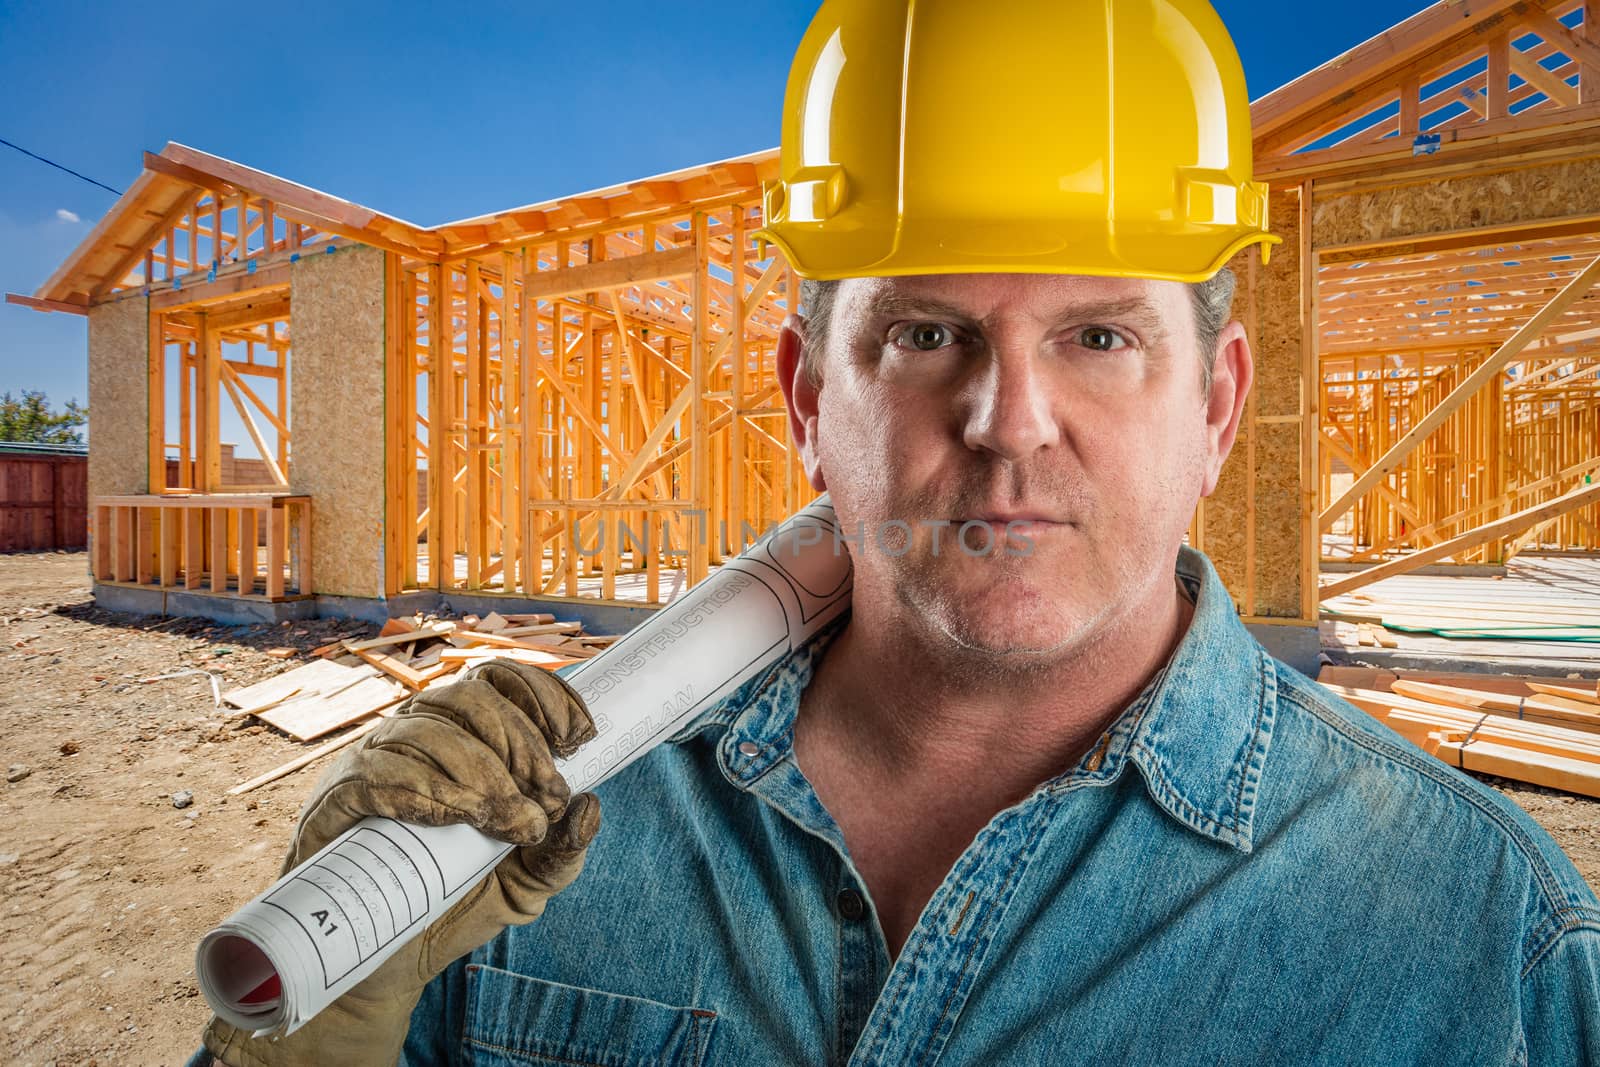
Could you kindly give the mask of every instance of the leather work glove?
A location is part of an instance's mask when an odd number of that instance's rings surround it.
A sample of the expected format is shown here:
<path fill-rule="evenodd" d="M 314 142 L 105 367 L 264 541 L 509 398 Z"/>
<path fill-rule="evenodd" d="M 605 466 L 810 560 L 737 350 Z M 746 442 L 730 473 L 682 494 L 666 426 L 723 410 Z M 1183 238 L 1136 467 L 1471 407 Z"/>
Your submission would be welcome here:
<path fill-rule="evenodd" d="M 537 919 L 549 899 L 576 879 L 599 824 L 599 800 L 590 792 L 573 797 L 555 767 L 554 756 L 566 757 L 596 733 L 582 699 L 562 680 L 541 668 L 499 660 L 471 668 L 455 683 L 420 692 L 345 755 L 322 777 L 305 806 L 282 871 L 286 874 L 361 819 L 372 814 L 424 825 L 465 823 L 498 840 L 518 845 L 479 885 L 369 977 L 292 1034 L 276 1039 L 255 1039 L 215 1017 L 204 1033 L 205 1049 L 228 1067 L 303 1067 L 310 1064 L 391 1065 L 397 1061 L 414 1008 L 428 982 L 454 960 L 492 939 L 505 927 Z"/>

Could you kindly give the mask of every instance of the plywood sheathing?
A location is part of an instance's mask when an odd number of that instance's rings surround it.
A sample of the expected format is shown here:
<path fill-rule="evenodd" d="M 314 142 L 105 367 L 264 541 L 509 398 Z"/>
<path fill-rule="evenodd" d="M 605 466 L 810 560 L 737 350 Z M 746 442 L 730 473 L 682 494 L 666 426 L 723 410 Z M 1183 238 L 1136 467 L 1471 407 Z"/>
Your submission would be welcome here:
<path fill-rule="evenodd" d="M 101 496 L 144 493 L 147 486 L 148 378 L 148 300 L 141 298 L 93 307 L 88 314 L 90 436 L 94 445 L 89 455 L 88 490 L 91 499 Z"/>
<path fill-rule="evenodd" d="M 1231 265 L 1239 281 L 1233 314 L 1245 324 L 1255 356 L 1255 384 L 1233 449 L 1215 493 L 1203 504 L 1201 546 L 1209 555 L 1243 615 L 1256 618 L 1299 619 L 1302 613 L 1302 578 L 1305 568 L 1301 513 L 1304 501 L 1301 481 L 1302 363 L 1300 228 L 1300 194 L 1298 188 L 1272 189 L 1270 203 L 1272 232 L 1283 238 L 1267 265 L 1260 264 L 1257 250 L 1242 252 Z"/>
<path fill-rule="evenodd" d="M 1398 241 L 1431 234 L 1585 216 L 1600 216 L 1600 159 L 1582 159 L 1520 166 L 1495 173 L 1475 173 L 1435 177 L 1428 180 L 1381 188 L 1337 193 L 1317 192 L 1314 198 L 1313 241 L 1319 249 L 1348 245 Z"/>
<path fill-rule="evenodd" d="M 295 264 L 290 278 L 295 342 L 291 394 L 295 433 L 291 488 L 320 502 L 313 515 L 313 571 L 317 594 L 382 597 L 381 547 L 383 542 L 385 461 L 384 432 L 384 252 L 373 248 L 352 245 L 334 254 L 308 255 Z"/>
<path fill-rule="evenodd" d="M 1249 614 L 1253 587 L 1251 579 L 1254 539 L 1247 519 L 1251 488 L 1247 455 L 1249 447 L 1250 428 L 1242 425 L 1232 455 L 1224 465 L 1216 488 L 1212 496 L 1203 501 L 1200 509 L 1203 537 L 1199 546 L 1211 560 L 1228 592 L 1241 612 Z"/>
<path fill-rule="evenodd" d="M 1257 422 L 1255 452 L 1255 595 L 1252 616 L 1295 620 L 1301 615 L 1302 531 L 1300 480 L 1300 426 L 1297 422 L 1276 424 Z"/>
<path fill-rule="evenodd" d="M 1302 579 L 1306 571 L 1303 537 L 1302 428 L 1305 414 L 1304 351 L 1313 339 L 1304 335 L 1302 316 L 1303 283 L 1315 273 L 1310 264 L 1302 262 L 1302 194 L 1299 188 L 1272 188 L 1269 203 L 1270 230 L 1284 240 L 1267 266 L 1256 265 L 1249 309 L 1254 323 L 1256 374 L 1251 413 L 1255 423 L 1253 471 L 1255 542 L 1253 616 L 1292 619 L 1302 616 Z"/>

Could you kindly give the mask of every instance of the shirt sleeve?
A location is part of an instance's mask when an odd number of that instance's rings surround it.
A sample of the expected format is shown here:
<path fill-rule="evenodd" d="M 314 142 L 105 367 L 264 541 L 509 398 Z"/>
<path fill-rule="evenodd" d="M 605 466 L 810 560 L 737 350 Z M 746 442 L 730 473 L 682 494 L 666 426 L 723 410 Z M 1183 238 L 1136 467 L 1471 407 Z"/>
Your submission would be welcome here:
<path fill-rule="evenodd" d="M 453 963 L 427 985 L 413 1013 L 400 1060 L 400 1067 L 452 1067 L 465 1062 L 462 1057 L 466 996 L 465 968 L 470 954 Z"/>
<path fill-rule="evenodd" d="M 1586 925 L 1567 930 L 1534 964 L 1522 980 L 1524 1039 L 1529 1067 L 1600 1067 L 1600 926 Z"/>

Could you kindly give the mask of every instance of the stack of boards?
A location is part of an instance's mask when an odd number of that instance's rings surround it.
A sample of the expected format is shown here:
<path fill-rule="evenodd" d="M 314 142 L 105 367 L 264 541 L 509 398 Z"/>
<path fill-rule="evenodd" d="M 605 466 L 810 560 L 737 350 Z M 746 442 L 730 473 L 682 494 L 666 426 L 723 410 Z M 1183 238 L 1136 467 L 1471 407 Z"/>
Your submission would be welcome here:
<path fill-rule="evenodd" d="M 352 730 L 275 769 L 228 790 L 234 796 L 276 780 L 367 734 L 411 694 L 448 681 L 468 666 L 494 658 L 511 659 L 552 670 L 590 657 L 617 638 L 585 635 L 578 622 L 556 622 L 552 615 L 489 614 L 481 619 L 470 615 L 458 621 L 418 617 L 390 620 L 376 638 L 339 641 L 315 650 L 320 659 L 263 681 L 221 694 L 233 717 L 252 717 L 305 742 L 354 726 Z"/>
<path fill-rule="evenodd" d="M 1367 712 L 1436 757 L 1458 768 L 1600 798 L 1600 692 L 1595 681 L 1485 675 L 1387 671 L 1365 668 L 1329 666 L 1322 670 L 1318 680 L 1332 692 Z"/>
<path fill-rule="evenodd" d="M 1461 639 L 1531 640 L 1581 643 L 1600 643 L 1600 618 L 1591 602 L 1574 599 L 1567 603 L 1554 598 L 1539 600 L 1511 597 L 1451 596 L 1441 592 L 1429 601 L 1412 596 L 1385 596 L 1374 593 L 1352 593 L 1326 600 L 1321 607 L 1329 618 L 1355 624 L 1361 629 L 1359 644 L 1396 647 L 1396 642 L 1383 633 L 1383 629 Z"/>

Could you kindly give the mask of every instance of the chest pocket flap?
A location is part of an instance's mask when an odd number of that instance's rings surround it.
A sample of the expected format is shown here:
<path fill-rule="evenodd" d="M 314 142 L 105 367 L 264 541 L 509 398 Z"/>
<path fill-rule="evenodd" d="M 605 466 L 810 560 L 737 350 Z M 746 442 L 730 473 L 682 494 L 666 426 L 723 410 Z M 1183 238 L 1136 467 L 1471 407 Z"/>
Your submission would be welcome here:
<path fill-rule="evenodd" d="M 560 984 L 481 965 L 468 966 L 468 999 L 464 1040 L 467 1062 L 479 1067 L 701 1067 L 717 1018 L 715 1012 Z"/>

